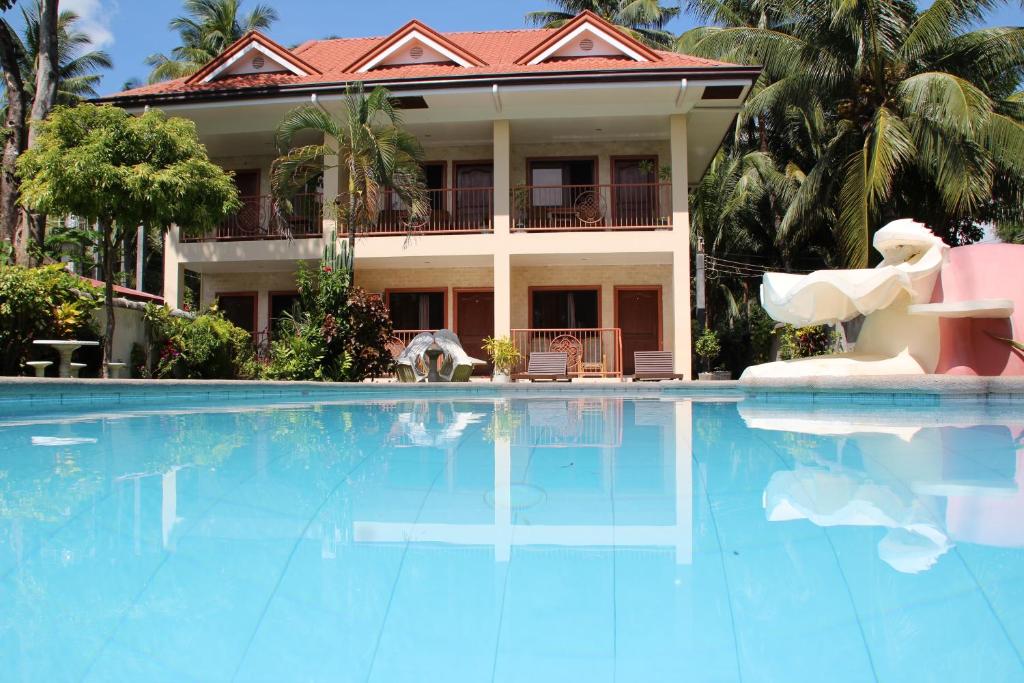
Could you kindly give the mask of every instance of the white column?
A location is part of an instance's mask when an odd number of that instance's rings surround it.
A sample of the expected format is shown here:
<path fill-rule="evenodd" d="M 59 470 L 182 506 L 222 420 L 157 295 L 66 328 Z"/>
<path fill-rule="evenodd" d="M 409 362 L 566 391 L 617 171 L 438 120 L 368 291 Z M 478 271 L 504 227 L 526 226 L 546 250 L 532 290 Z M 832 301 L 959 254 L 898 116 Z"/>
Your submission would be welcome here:
<path fill-rule="evenodd" d="M 181 308 L 184 292 L 184 265 L 180 263 L 179 256 L 178 226 L 172 225 L 166 232 L 164 238 L 164 277 L 163 294 L 166 304 L 173 308 Z"/>
<path fill-rule="evenodd" d="M 493 122 L 494 233 L 492 241 L 494 246 L 493 267 L 494 311 L 494 335 L 498 337 L 510 334 L 511 326 L 510 207 L 510 125 L 508 120 L 498 120 Z"/>
<path fill-rule="evenodd" d="M 690 378 L 691 370 L 691 318 L 690 295 L 690 233 L 688 199 L 687 128 L 687 116 L 679 114 L 670 116 L 670 136 L 672 189 L 672 227 L 671 240 L 673 256 L 672 292 L 673 310 L 673 328 L 675 372 Z"/>

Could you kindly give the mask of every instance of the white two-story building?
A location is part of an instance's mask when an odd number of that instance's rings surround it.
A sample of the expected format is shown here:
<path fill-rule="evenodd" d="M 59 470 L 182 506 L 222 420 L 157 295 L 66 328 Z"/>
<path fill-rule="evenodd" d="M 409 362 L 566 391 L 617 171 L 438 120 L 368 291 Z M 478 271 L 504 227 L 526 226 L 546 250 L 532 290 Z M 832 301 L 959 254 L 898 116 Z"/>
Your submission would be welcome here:
<path fill-rule="evenodd" d="M 288 110 L 312 101 L 340 111 L 346 86 L 356 81 L 387 87 L 400 102 L 406 127 L 425 149 L 424 177 L 430 194 L 431 216 L 412 223 L 397 203 L 380 215 L 376 226 L 357 235 L 356 284 L 385 298 L 401 339 L 423 329 L 454 328 L 471 354 L 478 355 L 483 336 L 511 334 L 525 351 L 553 348 L 569 350 L 571 370 L 587 377 L 631 374 L 634 350 L 673 350 L 677 372 L 690 373 L 691 341 L 689 187 L 701 177 L 730 127 L 759 70 L 648 48 L 595 15 L 586 12 L 560 29 L 441 33 L 413 20 L 386 37 L 313 40 L 289 50 L 258 33 L 249 33 L 194 76 L 127 91 L 104 99 L 134 111 L 150 106 L 194 121 L 212 159 L 233 173 L 244 204 L 240 212 L 206 235 L 185 239 L 173 228 L 166 240 L 164 293 L 169 304 L 181 304 L 186 270 L 201 274 L 201 304 L 217 301 L 235 322 L 263 337 L 294 300 L 297 264 L 319 260 L 326 238 L 346 230 L 322 211 L 338 195 L 343 179 L 332 168 L 296 202 L 288 230 L 271 221 L 270 166 L 276 155 L 274 129 Z"/>

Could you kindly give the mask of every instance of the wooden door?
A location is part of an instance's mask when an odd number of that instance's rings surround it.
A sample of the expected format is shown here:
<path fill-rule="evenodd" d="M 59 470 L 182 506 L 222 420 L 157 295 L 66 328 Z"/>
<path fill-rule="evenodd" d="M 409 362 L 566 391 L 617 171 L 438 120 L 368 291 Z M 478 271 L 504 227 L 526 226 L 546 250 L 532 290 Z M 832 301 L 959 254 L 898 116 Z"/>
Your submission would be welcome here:
<path fill-rule="evenodd" d="M 255 336 L 256 332 L 257 320 L 256 314 L 257 298 L 255 293 L 233 293 L 229 294 L 218 294 L 216 303 L 226 319 L 235 325 L 249 332 Z"/>
<path fill-rule="evenodd" d="M 654 226 L 658 215 L 657 198 L 657 159 L 654 157 L 640 158 L 613 159 L 613 213 L 616 226 Z"/>
<path fill-rule="evenodd" d="M 261 224 L 260 208 L 260 175 L 258 170 L 239 170 L 234 172 L 234 180 L 242 206 L 234 221 L 233 230 L 236 234 L 224 236 L 242 236 L 257 233 Z"/>
<path fill-rule="evenodd" d="M 494 291 L 456 291 L 456 301 L 457 333 L 464 349 L 472 357 L 483 360 L 488 360 L 488 356 L 482 347 L 484 338 L 494 335 Z M 481 375 L 491 374 L 492 368 L 489 362 L 487 366 L 479 366 L 474 370 L 474 374 Z"/>
<path fill-rule="evenodd" d="M 632 289 L 623 288 L 616 291 L 616 326 L 621 329 L 623 366 L 624 374 L 634 374 L 634 351 L 656 351 L 661 349 L 661 311 L 660 290 L 656 288 Z"/>
<path fill-rule="evenodd" d="M 469 230 L 481 229 L 491 224 L 493 186 L 493 163 L 461 163 L 456 166 L 455 177 L 456 194 L 455 199 L 456 227 Z"/>

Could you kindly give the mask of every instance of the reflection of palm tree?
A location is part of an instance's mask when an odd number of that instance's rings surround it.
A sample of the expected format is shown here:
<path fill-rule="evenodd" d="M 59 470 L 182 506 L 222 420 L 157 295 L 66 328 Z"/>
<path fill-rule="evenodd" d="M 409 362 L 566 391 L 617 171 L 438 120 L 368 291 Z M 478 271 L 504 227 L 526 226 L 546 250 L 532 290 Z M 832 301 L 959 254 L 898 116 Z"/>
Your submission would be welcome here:
<path fill-rule="evenodd" d="M 186 14 L 172 19 L 168 28 L 179 33 L 181 45 L 172 49 L 170 56 L 154 54 L 145 59 L 146 64 L 153 67 L 149 80 L 155 82 L 184 77 L 193 74 L 216 57 L 248 31 L 268 28 L 279 17 L 274 9 L 266 5 L 258 4 L 245 16 L 240 15 L 242 0 L 185 0 L 184 5 Z"/>

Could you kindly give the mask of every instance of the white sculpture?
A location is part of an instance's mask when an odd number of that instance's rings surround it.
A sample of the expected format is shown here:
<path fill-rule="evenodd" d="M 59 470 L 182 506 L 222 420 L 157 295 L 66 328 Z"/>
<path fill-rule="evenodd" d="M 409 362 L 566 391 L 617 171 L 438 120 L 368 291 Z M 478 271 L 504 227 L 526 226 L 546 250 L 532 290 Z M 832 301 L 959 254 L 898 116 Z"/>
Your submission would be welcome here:
<path fill-rule="evenodd" d="M 743 373 L 744 378 L 834 375 L 926 374 L 933 372 L 938 359 L 938 319 L 934 316 L 915 314 L 909 307 L 929 302 L 949 247 L 920 223 L 905 219 L 891 222 L 874 234 L 873 247 L 885 257 L 876 268 L 814 272 L 808 275 L 766 273 L 761 289 L 761 300 L 766 311 L 775 320 L 799 326 L 844 322 L 861 315 L 867 316 L 853 352 L 752 366 Z"/>
<path fill-rule="evenodd" d="M 468 382 L 475 365 L 485 365 L 486 362 L 469 356 L 462 347 L 457 335 L 452 331 L 444 329 L 435 333 L 425 332 L 418 334 L 401 353 L 396 359 L 397 375 L 400 382 Z"/>

